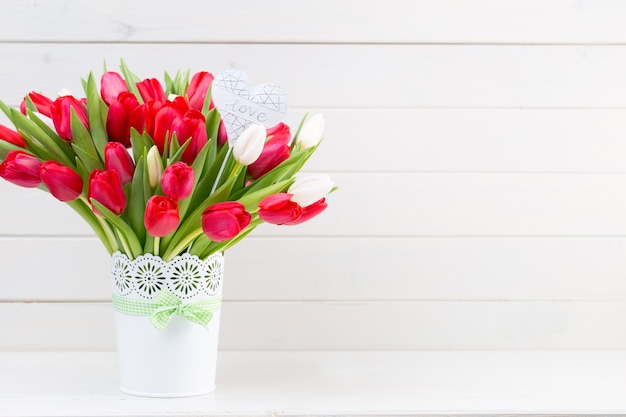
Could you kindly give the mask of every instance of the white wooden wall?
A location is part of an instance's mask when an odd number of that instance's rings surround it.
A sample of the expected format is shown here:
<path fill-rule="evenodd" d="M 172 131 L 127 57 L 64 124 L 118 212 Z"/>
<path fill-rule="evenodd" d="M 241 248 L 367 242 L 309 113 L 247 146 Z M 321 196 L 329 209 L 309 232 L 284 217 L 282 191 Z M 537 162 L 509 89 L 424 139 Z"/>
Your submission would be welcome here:
<path fill-rule="evenodd" d="M 218 72 L 230 65 L 247 71 L 256 82 L 276 81 L 290 93 L 292 124 L 307 111 L 324 113 L 327 121 L 327 140 L 306 169 L 331 173 L 341 189 L 331 196 L 327 213 L 298 228 L 261 227 L 248 239 L 228 253 L 221 349 L 581 349 L 626 347 L 626 29 L 626 2 L 606 0 L 542 0 L 298 1 L 108 0 L 2 1 L 0 19 L 0 96 L 14 106 L 29 89 L 53 95 L 63 87 L 80 92 L 79 79 L 92 70 L 100 73 L 104 59 L 112 69 L 122 57 L 139 76 L 155 76 L 181 68 Z M 74 212 L 45 194 L 0 182 L 0 350 L 114 349 L 107 254 Z"/>

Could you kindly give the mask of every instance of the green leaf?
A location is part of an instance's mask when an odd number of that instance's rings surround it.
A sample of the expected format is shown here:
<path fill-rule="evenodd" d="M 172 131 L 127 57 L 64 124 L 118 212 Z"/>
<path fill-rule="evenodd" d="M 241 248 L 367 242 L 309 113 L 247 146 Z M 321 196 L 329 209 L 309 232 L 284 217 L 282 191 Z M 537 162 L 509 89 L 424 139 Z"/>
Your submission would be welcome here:
<path fill-rule="evenodd" d="M 59 145 L 56 144 L 53 138 L 49 137 L 36 123 L 29 119 L 16 109 L 9 109 L 10 118 L 17 130 L 21 133 L 28 145 L 28 149 L 42 160 L 55 160 L 67 166 L 74 167 L 74 161 L 66 155 Z"/>
<path fill-rule="evenodd" d="M 270 195 L 278 193 L 283 192 L 293 183 L 295 179 L 291 178 L 279 182 L 260 189 L 256 191 L 247 193 L 243 196 L 236 201 L 238 201 L 245 206 L 247 211 L 252 211 L 256 210 L 260 201 L 264 198 Z"/>
<path fill-rule="evenodd" d="M 1 161 L 5 160 L 7 155 L 10 151 L 17 150 L 24 151 L 24 148 L 22 148 L 18 146 L 8 142 L 0 139 L 0 161 Z"/>
<path fill-rule="evenodd" d="M 131 226 L 140 242 L 144 242 L 146 233 L 144 225 L 144 215 L 146 206 L 146 202 L 143 185 L 145 172 L 144 167 L 145 160 L 143 156 L 137 162 L 133 178 L 131 184 L 131 188 L 128 203 L 126 210 Z"/>
<path fill-rule="evenodd" d="M 128 224 L 121 220 L 119 216 L 118 216 L 96 200 L 92 198 L 91 202 L 94 206 L 103 216 L 107 220 L 113 225 L 119 234 L 120 238 L 124 239 L 130 250 L 133 257 L 137 257 L 143 253 L 143 248 L 134 232 Z"/>
<path fill-rule="evenodd" d="M 77 147 L 88 153 L 93 160 L 98 161 L 98 169 L 104 169 L 103 161 L 100 157 L 89 132 L 72 107 L 70 110 L 70 121 L 73 143 L 73 148 Z M 87 162 L 84 159 L 83 162 Z"/>
<path fill-rule="evenodd" d="M 93 73 L 90 73 L 88 79 L 85 90 L 88 104 L 87 108 L 88 114 L 89 126 L 95 147 L 101 159 L 104 160 L 104 150 L 105 146 L 108 142 L 108 136 L 106 131 L 105 122 L 103 122 L 103 112 L 109 112 L 99 93 Z M 104 120 L 106 120 L 106 116 L 104 116 Z"/>
<path fill-rule="evenodd" d="M 112 242 L 106 234 L 100 222 L 89 206 L 81 199 L 78 199 L 67 203 L 70 207 L 76 211 L 91 227 L 104 245 L 107 251 L 111 254 L 118 249 L 116 242 Z"/>
<path fill-rule="evenodd" d="M 38 137 L 45 142 L 44 147 L 49 139 L 55 144 L 50 143 L 49 146 L 52 147 L 56 146 L 62 151 L 67 158 L 65 162 L 69 161 L 73 161 L 76 156 L 72 150 L 70 142 L 64 140 L 52 129 L 34 113 L 28 109 L 27 113 L 30 120 L 42 130 L 43 136 Z M 27 101 L 32 103 L 28 97 Z M 67 165 L 72 167 L 72 164 Z"/>
<path fill-rule="evenodd" d="M 72 147 L 78 158 L 81 162 L 83 167 L 87 170 L 87 176 L 83 177 L 83 181 L 87 181 L 90 172 L 94 170 L 102 170 L 102 167 L 99 160 L 92 154 L 86 151 L 76 144 L 72 144 Z"/>
<path fill-rule="evenodd" d="M 136 97 L 140 104 L 144 103 L 136 84 L 142 80 L 138 77 L 129 70 L 124 60 L 121 60 L 120 67 L 122 73 L 124 77 L 128 90 L 133 93 Z"/>

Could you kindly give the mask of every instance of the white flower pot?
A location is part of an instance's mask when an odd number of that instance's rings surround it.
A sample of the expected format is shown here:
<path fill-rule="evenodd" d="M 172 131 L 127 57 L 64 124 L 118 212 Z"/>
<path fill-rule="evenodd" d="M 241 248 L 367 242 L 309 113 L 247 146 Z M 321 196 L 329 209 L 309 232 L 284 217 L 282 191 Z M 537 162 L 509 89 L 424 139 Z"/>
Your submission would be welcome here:
<path fill-rule="evenodd" d="M 177 257 L 170 262 L 165 262 L 159 257 L 148 254 L 132 260 L 117 251 L 112 257 L 111 264 L 120 383 L 121 391 L 134 395 L 154 397 L 180 397 L 207 394 L 215 389 L 215 381 L 223 274 L 223 254 L 219 253 L 213 255 L 205 261 L 187 254 Z M 130 313 L 119 305 L 135 305 L 152 307 L 158 303 L 158 294 L 162 291 L 170 292 L 183 305 L 192 305 L 196 303 L 213 303 L 209 323 L 205 326 L 184 317 L 174 308 L 168 311 L 176 311 L 161 330 L 151 322 L 151 315 Z"/>

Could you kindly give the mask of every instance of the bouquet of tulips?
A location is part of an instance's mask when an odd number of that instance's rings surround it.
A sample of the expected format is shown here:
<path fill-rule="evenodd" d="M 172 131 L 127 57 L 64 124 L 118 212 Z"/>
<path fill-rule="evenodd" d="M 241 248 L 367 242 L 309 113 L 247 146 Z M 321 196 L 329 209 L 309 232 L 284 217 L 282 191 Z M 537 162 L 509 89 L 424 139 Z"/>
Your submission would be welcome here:
<path fill-rule="evenodd" d="M 122 63 L 120 73 L 108 71 L 102 75 L 99 88 L 92 72 L 83 83 L 85 99 L 62 93 L 54 100 L 36 92 L 27 93 L 18 111 L 0 102 L 0 108 L 15 126 L 15 131 L 0 124 L 0 177 L 22 187 L 38 187 L 73 208 L 91 227 L 110 253 L 120 251 L 132 259 L 144 253 L 159 255 L 166 261 L 186 252 L 204 259 L 217 251 L 224 251 L 242 239 L 263 222 L 279 225 L 295 225 L 311 219 L 326 208 L 325 196 L 335 188 L 327 175 L 295 176 L 322 140 L 324 122 L 321 114 L 303 121 L 293 136 L 289 127 L 282 123 L 267 128 L 259 124 L 250 124 L 238 138 L 229 138 L 222 118 L 211 99 L 212 74 L 205 72 L 165 75 L 164 87 L 156 78 L 141 80 Z"/>

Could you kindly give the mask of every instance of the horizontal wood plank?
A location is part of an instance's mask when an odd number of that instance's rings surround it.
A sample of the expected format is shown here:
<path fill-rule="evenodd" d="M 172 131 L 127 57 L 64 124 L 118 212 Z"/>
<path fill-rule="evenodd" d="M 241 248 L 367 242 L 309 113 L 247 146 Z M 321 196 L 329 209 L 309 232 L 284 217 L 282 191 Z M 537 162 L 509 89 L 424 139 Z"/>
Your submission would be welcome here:
<path fill-rule="evenodd" d="M 256 238 L 252 237 L 227 252 L 224 296 L 226 300 L 272 301 L 299 300 L 359 301 L 376 300 L 432 301 L 533 300 L 543 301 L 556 300 L 626 300 L 626 238 L 359 238 Z M 2 258 L 0 265 L 0 301 L 109 301 L 111 292 L 107 255 L 96 238 L 0 238 L 0 251 Z M 32 262 L 31 254 L 36 254 L 36 262 Z"/>
<path fill-rule="evenodd" d="M 80 43 L 20 44 L 0 43 L 0 53 L 4 58 L 0 73 L 1 100 L 14 105 L 29 91 L 34 90 L 53 96 L 64 87 L 80 96 L 82 90 L 80 80 L 92 70 L 99 74 L 106 59 L 110 68 L 116 68 L 120 58 L 126 58 L 129 66 L 141 77 L 161 77 L 164 70 L 174 71 L 178 69 L 207 70 L 217 73 L 229 67 L 239 68 L 248 72 L 253 83 L 276 82 L 288 91 L 290 105 L 299 107 L 414 108 L 418 107 L 509 108 L 575 108 L 626 107 L 626 86 L 621 69 L 626 65 L 626 45 L 595 46 L 461 45 L 393 45 L 201 44 L 84 44 Z"/>
<path fill-rule="evenodd" d="M 328 197 L 330 206 L 322 215 L 297 227 L 262 225 L 254 232 L 254 236 L 279 236 L 286 237 L 309 236 L 357 237 L 368 236 L 386 237 L 447 236 L 598 236 L 622 236 L 626 234 L 626 174 L 409 174 L 378 173 L 338 174 L 331 176 L 340 189 Z M 36 189 L 24 189 L 3 181 L 0 184 L 0 218 L 18 220 L 0 223 L 0 236 L 66 235 L 89 236 L 91 231 L 78 215 L 48 194 Z"/>
<path fill-rule="evenodd" d="M 398 350 L 421 349 L 626 349 L 626 331 L 622 319 L 626 313 L 626 302 L 333 302 L 224 302 L 219 347 L 225 350 Z M 113 312 L 109 303 L 0 303 L 0 328 L 4 334 L 0 342 L 0 350 L 114 350 Z"/>
<path fill-rule="evenodd" d="M 51 2 L 15 2 L 7 4 L 0 19 L 0 41 L 77 41 L 154 42 L 320 42 L 405 43 L 418 42 L 441 43 L 542 43 L 546 42 L 567 43 L 622 43 L 626 41 L 626 33 L 621 20 L 624 10 L 623 4 L 615 0 L 586 1 L 556 0 L 537 2 L 518 0 L 503 2 L 484 0 L 465 1 L 461 0 L 421 0 L 408 2 L 397 0 L 364 4 L 354 1 L 320 0 L 313 6 L 282 0 L 269 0 L 259 3 L 236 0 L 220 3 L 208 3 L 198 0 L 181 0 L 175 5 L 183 19 L 174 19 L 169 11 L 172 4 L 163 0 L 126 2 L 119 0 L 96 3 L 87 0 L 75 1 L 64 0 Z"/>
<path fill-rule="evenodd" d="M 332 109 L 312 108 L 310 114 L 323 113 L 326 123 L 326 139 L 307 164 L 306 169 L 327 172 L 567 172 L 577 173 L 600 172 L 626 172 L 626 111 L 613 109 L 523 109 Z M 305 112 L 299 108 L 291 111 L 287 118 L 288 123 L 295 129 Z"/>

